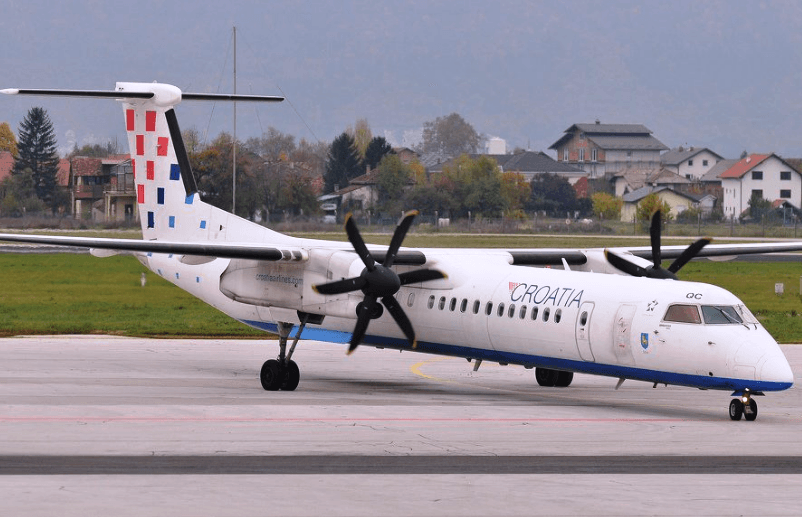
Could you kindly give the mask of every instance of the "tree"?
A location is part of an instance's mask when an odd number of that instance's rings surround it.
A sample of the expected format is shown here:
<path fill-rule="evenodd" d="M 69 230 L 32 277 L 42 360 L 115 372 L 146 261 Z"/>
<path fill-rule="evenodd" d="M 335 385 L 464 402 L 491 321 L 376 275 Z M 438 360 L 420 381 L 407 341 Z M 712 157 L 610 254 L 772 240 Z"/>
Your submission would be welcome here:
<path fill-rule="evenodd" d="M 8 123 L 4 121 L 0 126 L 0 151 L 9 151 L 13 156 L 17 156 L 17 141 L 15 136 Z"/>
<path fill-rule="evenodd" d="M 762 194 L 755 191 L 753 191 L 748 203 L 748 215 L 754 222 L 760 222 L 764 216 L 772 210 L 772 202 L 763 198 Z"/>
<path fill-rule="evenodd" d="M 372 170 L 378 166 L 384 156 L 393 153 L 392 146 L 388 143 L 384 137 L 374 137 L 368 145 L 365 152 L 364 161 L 365 166 Z"/>
<path fill-rule="evenodd" d="M 464 154 L 475 153 L 480 143 L 480 137 L 473 127 L 457 113 L 453 113 L 445 117 L 439 117 L 433 121 L 424 122 L 423 139 L 421 143 L 421 154 L 433 154 L 440 155 L 446 158 L 452 158 Z"/>
<path fill-rule="evenodd" d="M 346 131 L 353 139 L 356 150 L 360 159 L 364 159 L 367 147 L 372 139 L 372 133 L 368 121 L 365 119 L 358 119 L 353 128 L 349 127 Z"/>
<path fill-rule="evenodd" d="M 661 213 L 661 223 L 664 224 L 673 219 L 673 215 L 670 213 L 671 207 L 667 202 L 661 200 L 659 196 L 653 192 L 642 199 L 638 204 L 636 212 L 636 220 L 644 225 L 648 225 L 654 213 L 659 210 Z"/>
<path fill-rule="evenodd" d="M 501 172 L 495 160 L 486 156 L 481 156 L 475 160 L 470 158 L 465 154 L 456 160 L 453 168 L 445 167 L 443 172 L 447 174 L 454 180 L 456 198 L 463 200 L 458 215 L 467 216 L 469 211 L 474 216 L 499 217 L 507 207 L 502 193 L 501 182 Z"/>
<path fill-rule="evenodd" d="M 56 198 L 57 178 L 59 159 L 57 152 L 55 133 L 53 126 L 46 111 L 40 107 L 33 107 L 28 112 L 26 116 L 20 124 L 18 148 L 18 152 L 12 173 L 16 175 L 21 174 L 26 170 L 30 170 L 36 196 L 43 201 L 54 210 L 58 208 L 53 204 Z"/>
<path fill-rule="evenodd" d="M 354 143 L 354 139 L 345 131 L 333 141 L 329 149 L 329 154 L 326 166 L 326 171 L 324 175 L 324 193 L 332 193 L 336 188 L 342 188 L 347 187 L 351 179 L 363 174 L 363 169 Z"/>
<path fill-rule="evenodd" d="M 505 172 L 501 174 L 501 193 L 505 203 L 505 207 L 508 213 L 517 212 L 523 208 L 530 195 L 530 186 L 523 175 L 517 172 Z"/>
<path fill-rule="evenodd" d="M 397 155 L 393 154 L 388 154 L 380 162 L 377 169 L 377 175 L 378 205 L 380 210 L 392 213 L 401 211 L 403 207 L 403 199 L 406 188 L 410 181 L 412 174 L 410 167 L 403 163 Z"/>
<path fill-rule="evenodd" d="M 598 192 L 592 195 L 593 213 L 598 218 L 606 220 L 619 220 L 621 217 L 621 212 L 623 205 L 623 199 L 614 196 L 606 192 Z"/>
<path fill-rule="evenodd" d="M 541 173 L 534 176 L 530 182 L 531 194 L 528 202 L 526 206 L 527 210 L 544 210 L 551 215 L 559 217 L 565 217 L 568 212 L 572 212 L 578 208 L 576 192 L 566 178 L 552 173 Z"/>

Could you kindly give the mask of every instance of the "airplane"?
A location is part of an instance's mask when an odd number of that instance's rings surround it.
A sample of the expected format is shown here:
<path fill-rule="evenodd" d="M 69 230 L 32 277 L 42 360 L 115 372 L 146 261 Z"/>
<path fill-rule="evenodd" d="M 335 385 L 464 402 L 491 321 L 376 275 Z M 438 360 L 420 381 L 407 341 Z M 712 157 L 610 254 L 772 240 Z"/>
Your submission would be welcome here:
<path fill-rule="evenodd" d="M 290 237 L 202 202 L 181 136 L 174 108 L 182 101 L 222 101 L 279 102 L 283 98 L 271 96 L 186 93 L 169 84 L 118 82 L 114 90 L 0 90 L 9 95 L 70 96 L 115 99 L 122 104 L 135 179 L 142 240 L 1 234 L 0 240 L 89 248 L 98 257 L 130 253 L 156 274 L 241 322 L 279 336 L 278 357 L 265 361 L 259 374 L 265 391 L 296 390 L 301 372 L 292 357 L 300 338 L 348 345 L 349 354 L 361 345 L 466 358 L 478 369 L 483 362 L 521 365 L 534 371 L 537 384 L 548 387 L 569 387 L 576 372 L 618 378 L 616 389 L 627 379 L 713 390 L 731 390 L 730 419 L 755 421 L 758 409 L 754 396 L 791 388 L 795 377 L 780 347 L 739 298 L 719 286 L 679 280 L 675 274 L 692 258 L 802 251 L 802 242 L 719 245 L 702 238 L 688 246 L 661 246 L 659 212 L 651 219 L 650 246 L 602 249 L 468 249 L 406 248 L 401 246 L 417 212 L 406 213 L 395 230 L 389 246 L 366 245 L 352 216 L 346 216 L 345 229 L 349 243 Z M 662 268 L 662 259 L 674 259 L 669 268 Z"/>

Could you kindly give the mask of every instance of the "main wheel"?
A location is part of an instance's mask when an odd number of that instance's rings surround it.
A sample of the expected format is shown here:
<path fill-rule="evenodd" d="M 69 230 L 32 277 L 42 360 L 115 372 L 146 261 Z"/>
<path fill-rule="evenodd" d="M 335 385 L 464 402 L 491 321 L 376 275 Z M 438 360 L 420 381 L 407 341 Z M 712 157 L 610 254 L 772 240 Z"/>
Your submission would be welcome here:
<path fill-rule="evenodd" d="M 744 408 L 744 416 L 747 421 L 754 421 L 757 417 L 758 412 L 757 405 L 756 401 L 754 399 L 750 399 L 749 403 Z"/>
<path fill-rule="evenodd" d="M 573 372 L 561 371 L 557 371 L 555 386 L 558 387 L 566 387 L 570 386 L 574 376 Z"/>
<path fill-rule="evenodd" d="M 537 382 L 540 386 L 547 387 L 554 387 L 557 382 L 559 372 L 555 370 L 544 368 L 535 368 L 535 377 Z"/>
<path fill-rule="evenodd" d="M 272 359 L 265 362 L 261 368 L 260 379 L 263 389 L 269 391 L 276 391 L 281 387 L 284 381 L 284 378 L 282 370 L 278 361 L 274 359 Z"/>
<path fill-rule="evenodd" d="M 280 390 L 290 391 L 294 391 L 297 387 L 299 383 L 300 378 L 300 374 L 299 369 L 297 365 L 294 361 L 290 360 L 284 369 L 284 380 L 281 386 Z"/>
<path fill-rule="evenodd" d="M 729 415 L 732 420 L 736 421 L 740 420 L 744 412 L 744 405 L 739 398 L 736 398 L 731 400 L 729 407 Z"/>

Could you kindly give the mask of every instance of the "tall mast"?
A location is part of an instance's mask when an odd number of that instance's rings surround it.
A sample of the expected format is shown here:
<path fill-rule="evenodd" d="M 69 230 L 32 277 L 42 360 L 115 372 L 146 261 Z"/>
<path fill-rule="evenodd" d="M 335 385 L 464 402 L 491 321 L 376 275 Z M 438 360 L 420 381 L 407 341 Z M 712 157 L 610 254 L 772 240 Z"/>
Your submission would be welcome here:
<path fill-rule="evenodd" d="M 232 213 L 236 214 L 236 188 L 237 168 L 236 164 L 237 150 L 237 119 L 236 100 L 233 103 L 233 177 L 232 204 Z M 233 30 L 233 92 L 236 96 L 237 90 L 237 84 L 236 75 L 237 68 L 236 33 L 236 28 L 234 25 Z"/>

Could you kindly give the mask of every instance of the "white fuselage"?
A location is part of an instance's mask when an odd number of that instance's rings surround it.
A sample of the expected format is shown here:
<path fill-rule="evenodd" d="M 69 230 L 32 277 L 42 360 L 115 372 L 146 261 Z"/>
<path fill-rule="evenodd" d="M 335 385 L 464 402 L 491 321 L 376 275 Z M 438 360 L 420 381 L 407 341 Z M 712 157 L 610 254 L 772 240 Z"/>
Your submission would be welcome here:
<path fill-rule="evenodd" d="M 449 271 L 448 279 L 402 287 L 396 296 L 417 331 L 417 351 L 492 361 L 715 389 L 766 391 L 787 389 L 793 381 L 791 370 L 776 342 L 754 319 L 738 298 L 720 287 L 698 283 L 511 265 L 500 255 L 487 250 L 426 250 L 427 266 Z M 353 252 L 343 251 L 340 243 L 332 243 L 330 249 L 317 240 L 304 261 L 278 262 L 217 259 L 197 265 L 183 263 L 180 256 L 154 255 L 142 258 L 144 263 L 158 274 L 240 321 L 273 332 L 279 322 L 300 324 L 299 312 L 324 316 L 322 324 L 306 326 L 302 338 L 344 343 L 351 337 L 361 292 L 328 297 L 313 292 L 312 285 L 360 274 L 362 264 Z M 734 307 L 746 312 L 742 321 L 711 324 L 701 321 L 666 321 L 667 307 L 678 304 L 701 315 L 703 307 Z M 387 313 L 370 323 L 364 345 L 401 349 L 412 348 Z M 397 266 L 398 272 L 414 268 Z"/>

